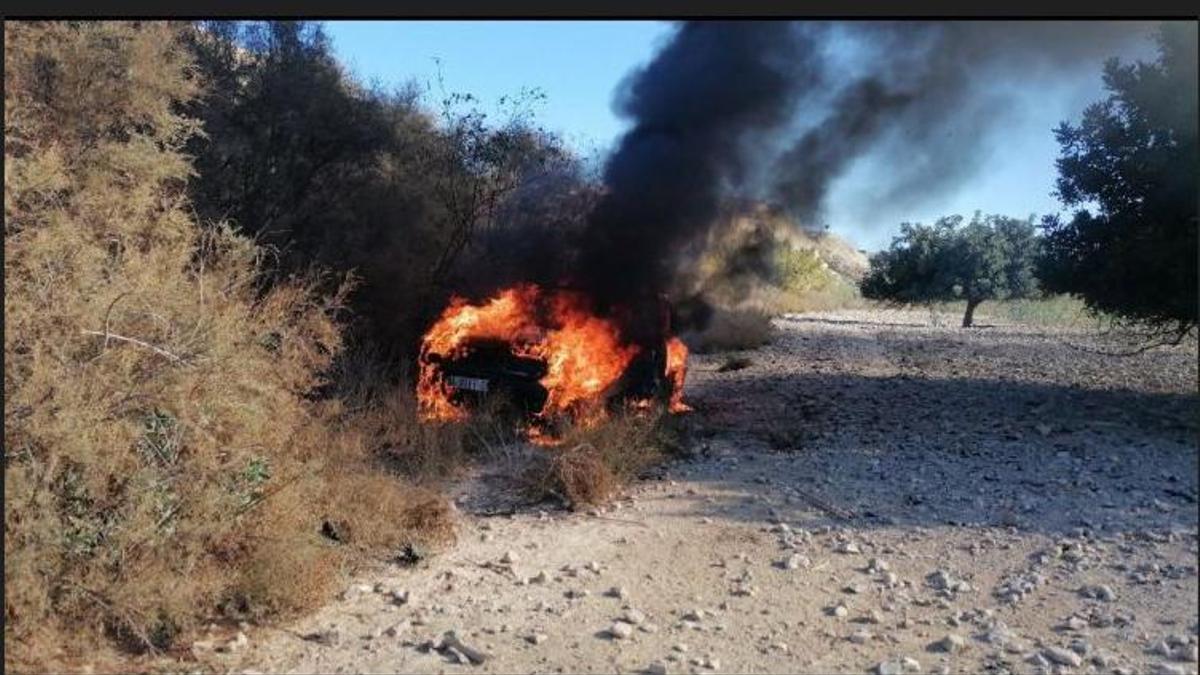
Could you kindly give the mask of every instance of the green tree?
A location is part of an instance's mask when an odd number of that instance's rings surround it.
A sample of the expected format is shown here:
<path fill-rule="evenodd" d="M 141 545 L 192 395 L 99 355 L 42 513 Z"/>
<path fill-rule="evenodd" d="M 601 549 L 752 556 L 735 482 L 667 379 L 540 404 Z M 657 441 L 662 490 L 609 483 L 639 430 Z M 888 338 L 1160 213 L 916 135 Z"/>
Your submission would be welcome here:
<path fill-rule="evenodd" d="M 1022 220 L 996 215 L 981 216 L 977 212 L 972 221 L 963 227 L 961 216 L 943 217 L 931 226 L 915 223 L 905 223 L 889 248 L 872 256 L 870 269 L 859 285 L 864 297 L 906 303 L 965 299 L 967 304 L 962 324 L 966 328 L 973 325 L 974 310 L 985 300 L 1030 297 L 1039 293 L 1034 273 L 1039 244 L 1032 218 Z"/>
<path fill-rule="evenodd" d="M 1159 35 L 1159 57 L 1156 63 L 1123 64 L 1114 58 L 1105 65 L 1104 80 L 1109 97 L 1086 108 L 1079 126 L 1063 123 L 1055 132 L 1061 148 L 1057 194 L 1068 207 L 1081 207 L 1069 221 L 1050 216 L 1043 220 L 1047 253 L 1039 266 L 1039 276 L 1047 290 L 1078 295 L 1092 311 L 1109 313 L 1125 324 L 1142 327 L 1156 337 L 1176 342 L 1197 324 L 1197 214 L 1198 210 L 1197 87 L 1197 29 L 1195 23 L 1165 27 Z"/>

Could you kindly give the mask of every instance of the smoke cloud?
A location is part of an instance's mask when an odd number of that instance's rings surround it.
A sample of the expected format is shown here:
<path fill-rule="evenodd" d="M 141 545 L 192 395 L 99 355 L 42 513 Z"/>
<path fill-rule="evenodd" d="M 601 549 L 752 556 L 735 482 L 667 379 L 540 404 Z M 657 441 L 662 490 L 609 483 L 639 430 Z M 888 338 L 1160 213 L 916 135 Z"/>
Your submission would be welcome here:
<path fill-rule="evenodd" d="M 802 224 L 815 224 L 823 214 L 831 184 L 866 156 L 888 167 L 886 180 L 874 186 L 874 199 L 897 201 L 947 192 L 974 176 L 1013 110 L 1009 89 L 1076 75 L 1094 77 L 1103 60 L 1150 36 L 1155 24 L 1144 22 L 738 22 L 683 23 L 648 65 L 629 75 L 617 95 L 616 108 L 633 123 L 605 164 L 605 193 L 584 227 L 572 276 L 604 305 L 668 290 L 677 271 L 679 254 L 718 223 L 722 204 L 734 199 L 764 200 L 786 209 Z"/>

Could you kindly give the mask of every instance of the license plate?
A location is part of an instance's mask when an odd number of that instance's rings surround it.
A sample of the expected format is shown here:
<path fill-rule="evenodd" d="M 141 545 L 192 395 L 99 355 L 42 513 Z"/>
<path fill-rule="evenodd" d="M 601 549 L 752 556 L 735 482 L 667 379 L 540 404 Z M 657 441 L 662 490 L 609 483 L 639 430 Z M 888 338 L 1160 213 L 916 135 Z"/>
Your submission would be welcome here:
<path fill-rule="evenodd" d="M 480 378 L 465 377 L 450 375 L 448 379 L 449 384 L 455 388 L 469 390 L 484 393 L 488 392 L 488 380 Z"/>

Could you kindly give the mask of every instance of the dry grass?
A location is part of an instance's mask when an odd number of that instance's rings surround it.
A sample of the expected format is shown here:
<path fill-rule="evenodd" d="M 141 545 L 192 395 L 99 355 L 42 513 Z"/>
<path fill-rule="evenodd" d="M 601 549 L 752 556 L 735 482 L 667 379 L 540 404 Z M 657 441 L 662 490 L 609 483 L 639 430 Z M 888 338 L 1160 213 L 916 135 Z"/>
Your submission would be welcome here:
<path fill-rule="evenodd" d="M 154 655 L 182 642 L 196 626 L 229 613 L 260 618 L 304 610 L 326 598 L 340 571 L 368 556 L 387 557 L 399 546 L 450 539 L 449 507 L 435 495 L 380 471 L 370 430 L 358 426 L 369 414 L 317 396 L 341 347 L 342 288 L 316 277 L 264 284 L 263 251 L 227 227 L 196 225 L 181 192 L 191 169 L 180 148 L 198 129 L 176 106 L 197 94 L 174 25 L 164 23 L 7 23 L 5 27 L 5 449 L 5 664 L 13 669 L 56 670 L 83 657 L 102 658 L 101 645 Z M 320 536 L 325 522 L 347 523 L 342 542 Z"/>
<path fill-rule="evenodd" d="M 561 446 L 547 449 L 546 454 L 528 468 L 524 478 L 527 492 L 535 498 L 555 497 L 572 509 L 605 503 L 617 495 L 623 487 L 649 468 L 685 450 L 683 421 L 659 411 L 637 411 L 617 416 L 593 428 L 578 428 L 570 430 L 563 436 Z"/>

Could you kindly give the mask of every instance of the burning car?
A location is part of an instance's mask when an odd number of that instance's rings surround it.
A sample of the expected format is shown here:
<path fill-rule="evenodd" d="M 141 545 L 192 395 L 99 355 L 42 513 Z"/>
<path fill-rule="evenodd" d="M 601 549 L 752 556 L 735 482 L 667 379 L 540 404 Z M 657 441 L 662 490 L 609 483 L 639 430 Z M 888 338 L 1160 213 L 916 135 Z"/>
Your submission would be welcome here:
<path fill-rule="evenodd" d="M 533 284 L 518 284 L 476 304 L 456 296 L 424 336 L 419 360 L 418 403 L 424 420 L 464 420 L 481 402 L 498 399 L 518 415 L 544 422 L 563 417 L 587 424 L 602 419 L 614 408 L 626 405 L 647 406 L 657 399 L 676 412 L 688 409 L 682 401 L 682 386 L 686 371 L 687 346 L 670 334 L 669 307 L 662 297 L 600 317 L 585 294 L 570 288 L 546 288 Z M 638 325 L 641 334 L 632 339 L 623 325 Z"/>

